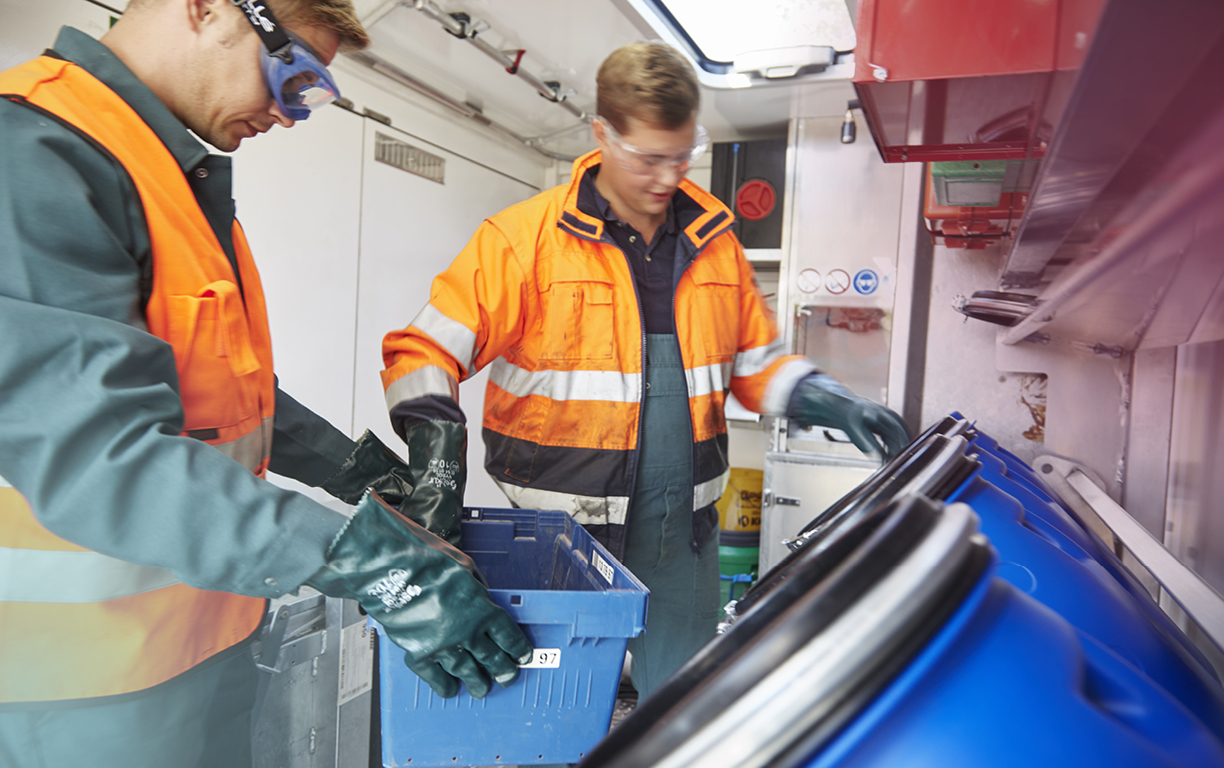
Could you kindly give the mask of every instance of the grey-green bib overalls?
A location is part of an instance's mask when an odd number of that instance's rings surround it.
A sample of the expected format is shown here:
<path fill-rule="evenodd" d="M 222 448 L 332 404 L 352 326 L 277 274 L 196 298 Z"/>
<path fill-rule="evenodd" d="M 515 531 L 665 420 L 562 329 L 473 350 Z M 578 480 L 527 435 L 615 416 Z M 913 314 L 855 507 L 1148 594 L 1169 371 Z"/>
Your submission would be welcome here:
<path fill-rule="evenodd" d="M 631 677 L 641 701 L 714 636 L 720 609 L 717 526 L 695 553 L 693 546 L 693 441 L 687 385 L 676 336 L 669 334 L 647 334 L 646 388 L 641 421 L 640 450 L 634 492 L 630 503 L 624 564 L 650 589 L 646 632 L 629 641 L 628 649 L 632 656 Z"/>

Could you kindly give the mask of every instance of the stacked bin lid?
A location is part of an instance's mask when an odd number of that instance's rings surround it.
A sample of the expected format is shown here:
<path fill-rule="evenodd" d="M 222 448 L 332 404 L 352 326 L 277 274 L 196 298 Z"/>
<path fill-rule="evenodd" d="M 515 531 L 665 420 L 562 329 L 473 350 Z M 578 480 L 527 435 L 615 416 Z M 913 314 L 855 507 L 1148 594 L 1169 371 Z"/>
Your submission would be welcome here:
<path fill-rule="evenodd" d="M 819 538 L 822 531 L 879 503 L 909 493 L 921 493 L 933 499 L 968 503 L 981 516 L 981 530 L 1000 554 L 999 577 L 1053 609 L 1077 629 L 1095 638 L 1162 686 L 1194 711 L 1219 737 L 1224 738 L 1224 707 L 1219 682 L 1207 661 L 1118 560 L 1114 553 L 1076 520 L 1032 470 L 955 412 L 925 433 L 859 487 L 808 525 L 791 544 L 801 550 L 808 540 Z M 774 572 L 761 579 L 766 589 Z M 741 603 L 751 605 L 751 591 Z"/>
<path fill-rule="evenodd" d="M 582 766 L 864 766 L 929 765 L 1224 766 L 1224 691 L 1173 626 L 1165 626 L 1113 572 L 1116 558 L 1057 503 L 1047 489 L 986 447 L 998 448 L 956 414 L 931 429 L 811 524 L 792 543 L 792 553 L 731 607 L 721 633 L 591 752 Z M 1003 478 L 1020 484 L 1008 488 L 1036 508 L 1034 512 L 990 480 Z"/>
<path fill-rule="evenodd" d="M 1224 739 L 1224 707 L 1219 682 L 1211 665 L 1110 550 L 1072 515 L 1029 467 L 978 430 L 969 429 L 966 451 L 979 465 L 972 476 L 943 498 L 968 503 L 981 515 L 983 532 L 990 538 L 1003 560 L 999 575 L 1065 617 L 1072 625 L 1104 644 L 1190 708 L 1218 736 Z"/>

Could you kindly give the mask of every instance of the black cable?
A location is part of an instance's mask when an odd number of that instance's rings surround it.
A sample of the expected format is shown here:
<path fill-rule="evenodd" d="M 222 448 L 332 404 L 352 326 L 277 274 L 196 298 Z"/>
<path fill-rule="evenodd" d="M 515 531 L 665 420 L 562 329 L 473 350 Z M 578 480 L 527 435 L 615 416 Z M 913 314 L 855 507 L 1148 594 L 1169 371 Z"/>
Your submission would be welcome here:
<path fill-rule="evenodd" d="M 122 16 L 124 12 L 99 1 L 100 0 L 85 0 L 91 3 L 119 16 Z"/>

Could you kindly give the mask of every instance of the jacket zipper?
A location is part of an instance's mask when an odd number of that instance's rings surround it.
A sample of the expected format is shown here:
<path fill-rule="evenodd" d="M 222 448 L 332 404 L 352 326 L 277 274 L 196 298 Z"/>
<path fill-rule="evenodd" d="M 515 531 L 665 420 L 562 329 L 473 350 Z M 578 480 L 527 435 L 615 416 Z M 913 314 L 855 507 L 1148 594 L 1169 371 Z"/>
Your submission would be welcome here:
<path fill-rule="evenodd" d="M 639 406 L 637 420 L 637 434 L 633 462 L 633 470 L 630 487 L 626 503 L 625 519 L 623 525 L 621 551 L 619 555 L 622 559 L 626 553 L 628 528 L 633 497 L 636 489 L 640 459 L 642 435 L 642 422 L 645 406 L 646 389 L 647 343 L 645 328 L 642 318 L 642 304 L 632 264 L 625 253 L 607 234 L 605 229 L 604 237 L 599 242 L 609 245 L 620 253 L 629 271 L 638 311 L 640 334 L 641 378 L 639 389 Z M 674 289 L 673 291 L 673 313 L 674 311 Z"/>
<path fill-rule="evenodd" d="M 729 222 L 724 228 L 708 237 L 703 245 L 697 248 L 692 258 L 688 262 L 676 280 L 672 293 L 672 303 L 673 325 L 677 329 L 676 341 L 680 354 L 682 370 L 686 370 L 683 345 L 679 344 L 678 331 L 678 321 L 675 314 L 678 284 L 704 250 L 706 246 L 730 227 Z M 690 418 L 690 486 L 693 490 L 694 502 L 696 490 L 695 474 L 696 468 L 694 425 L 691 407 L 692 392 L 686 375 L 686 388 Z M 699 552 L 699 546 L 692 534 L 692 517 L 698 509 L 694 508 L 690 510 L 690 546 L 694 551 Z"/>
<path fill-rule="evenodd" d="M 683 345 L 679 343 L 678 330 L 678 320 L 676 316 L 676 295 L 679 283 L 705 248 L 698 248 L 692 259 L 690 259 L 674 282 L 672 293 L 672 305 L 673 325 L 676 330 L 675 337 L 681 363 L 682 373 L 686 368 Z M 695 472 L 696 468 L 695 445 L 695 426 L 691 406 L 691 402 L 693 395 L 687 375 L 685 376 L 687 397 L 686 404 L 689 410 L 690 420 L 690 478 L 689 483 L 694 498 L 696 491 Z M 697 549 L 697 542 L 692 532 L 693 520 L 696 511 L 695 507 L 690 510 L 690 548 Z"/>

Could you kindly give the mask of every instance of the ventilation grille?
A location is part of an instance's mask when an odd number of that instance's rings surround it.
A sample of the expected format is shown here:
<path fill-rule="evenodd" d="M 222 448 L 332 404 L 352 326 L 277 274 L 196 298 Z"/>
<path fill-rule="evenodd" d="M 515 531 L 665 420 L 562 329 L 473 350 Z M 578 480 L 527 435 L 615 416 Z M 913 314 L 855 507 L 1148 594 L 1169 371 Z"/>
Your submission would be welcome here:
<path fill-rule="evenodd" d="M 375 160 L 444 185 L 445 162 L 443 158 L 420 149 L 392 137 L 376 132 Z"/>

